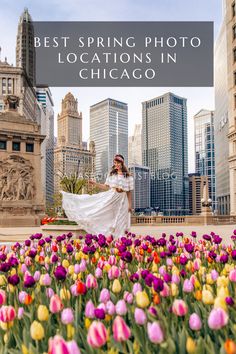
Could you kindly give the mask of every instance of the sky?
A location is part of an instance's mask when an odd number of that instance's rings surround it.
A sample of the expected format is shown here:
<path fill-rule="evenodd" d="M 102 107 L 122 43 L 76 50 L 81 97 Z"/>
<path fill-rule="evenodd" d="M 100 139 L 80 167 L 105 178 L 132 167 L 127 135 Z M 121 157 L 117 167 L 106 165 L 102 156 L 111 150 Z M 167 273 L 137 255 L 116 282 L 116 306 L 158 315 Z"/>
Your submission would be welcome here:
<path fill-rule="evenodd" d="M 27 7 L 34 21 L 214 21 L 214 29 L 215 39 L 219 30 L 222 18 L 222 0 L 121 0 L 117 1 L 107 0 L 30 0 L 0 0 L 0 45 L 2 49 L 1 56 L 2 61 L 7 56 L 7 61 L 11 64 L 15 65 L 15 51 L 17 27 L 19 17 L 23 11 L 24 7 Z M 189 172 L 194 172 L 194 137 L 193 116 L 202 108 L 214 110 L 214 88 L 175 87 L 171 88 L 166 87 L 148 88 L 93 88 L 85 87 L 72 88 L 64 87 L 62 88 L 51 88 L 54 103 L 55 119 L 55 135 L 57 135 L 57 128 L 56 119 L 61 107 L 61 100 L 67 92 L 71 91 L 78 100 L 79 109 L 83 115 L 83 141 L 89 141 L 89 107 L 93 104 L 98 102 L 108 97 L 112 98 L 128 103 L 129 129 L 129 135 L 132 135 L 135 123 L 141 123 L 141 102 L 158 96 L 170 91 L 180 96 L 187 98 L 188 122 L 188 134 Z"/>

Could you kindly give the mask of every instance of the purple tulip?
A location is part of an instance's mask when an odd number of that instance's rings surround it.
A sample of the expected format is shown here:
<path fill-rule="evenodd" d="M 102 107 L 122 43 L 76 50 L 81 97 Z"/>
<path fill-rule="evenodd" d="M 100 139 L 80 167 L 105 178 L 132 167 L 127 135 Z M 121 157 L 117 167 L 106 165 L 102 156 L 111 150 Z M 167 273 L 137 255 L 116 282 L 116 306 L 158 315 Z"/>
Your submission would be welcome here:
<path fill-rule="evenodd" d="M 34 280 L 33 276 L 27 274 L 24 279 L 24 287 L 29 288 L 34 286 L 35 284 L 35 278 Z"/>
<path fill-rule="evenodd" d="M 8 277 L 8 283 L 14 286 L 16 286 L 20 281 L 20 279 L 18 275 L 16 274 L 13 275 Z"/>
<path fill-rule="evenodd" d="M 94 314 L 97 319 L 104 319 L 105 317 L 105 313 L 104 309 L 97 308 L 94 310 Z"/>
<path fill-rule="evenodd" d="M 230 306 L 233 306 L 234 305 L 234 301 L 232 297 L 226 297 L 225 300 L 226 304 Z"/>
<path fill-rule="evenodd" d="M 67 271 L 66 270 L 63 266 L 59 265 L 61 266 L 57 266 L 54 272 L 54 274 L 57 280 L 62 280 L 63 282 L 66 278 Z"/>

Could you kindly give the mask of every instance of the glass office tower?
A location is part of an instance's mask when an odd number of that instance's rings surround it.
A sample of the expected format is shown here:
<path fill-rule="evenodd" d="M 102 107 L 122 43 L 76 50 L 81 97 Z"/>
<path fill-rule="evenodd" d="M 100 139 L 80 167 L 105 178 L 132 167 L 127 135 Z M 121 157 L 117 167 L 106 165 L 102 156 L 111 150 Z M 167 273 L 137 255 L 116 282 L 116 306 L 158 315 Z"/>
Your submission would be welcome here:
<path fill-rule="evenodd" d="M 195 154 L 195 172 L 201 176 L 207 176 L 209 179 L 209 195 L 212 200 L 212 211 L 215 211 L 217 208 L 216 204 L 215 189 L 215 158 L 214 135 L 214 112 L 209 110 L 201 109 L 194 117 L 194 122 Z"/>
<path fill-rule="evenodd" d="M 187 114 L 186 99 L 175 95 L 172 93 L 167 93 L 159 97 L 146 101 L 142 103 L 142 153 L 143 165 L 150 167 L 151 191 L 151 207 L 155 208 L 159 207 L 161 212 L 165 215 L 187 215 L 189 212 L 189 193 L 187 143 Z"/>
<path fill-rule="evenodd" d="M 90 107 L 90 140 L 94 141 L 96 153 L 95 166 L 95 174 L 97 179 L 104 183 L 107 172 L 112 168 L 114 155 L 118 153 L 124 155 L 125 163 L 128 167 L 128 104 L 112 99 L 108 98 Z"/>

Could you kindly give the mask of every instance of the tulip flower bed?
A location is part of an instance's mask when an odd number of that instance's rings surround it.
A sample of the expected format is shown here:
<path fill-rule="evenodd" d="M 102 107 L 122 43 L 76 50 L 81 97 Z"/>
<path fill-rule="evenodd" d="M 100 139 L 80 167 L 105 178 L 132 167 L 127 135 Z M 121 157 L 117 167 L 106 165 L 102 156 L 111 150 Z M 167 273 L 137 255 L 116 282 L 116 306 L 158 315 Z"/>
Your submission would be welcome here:
<path fill-rule="evenodd" d="M 207 353 L 236 354 L 236 245 L 236 230 L 233 230 L 231 245 L 224 245 L 220 236 L 212 233 L 197 240 L 195 231 L 188 235 L 181 233 L 174 235 L 163 234 L 157 238 L 149 236 L 139 236 L 129 233 L 117 240 L 101 235 L 86 235 L 74 240 L 71 233 L 55 237 L 45 237 L 41 234 L 34 234 L 22 244 L 17 243 L 8 248 L 1 245 L 0 252 L 0 347 L 1 353 L 48 354 L 131 353 L 138 354 L 169 353 Z"/>

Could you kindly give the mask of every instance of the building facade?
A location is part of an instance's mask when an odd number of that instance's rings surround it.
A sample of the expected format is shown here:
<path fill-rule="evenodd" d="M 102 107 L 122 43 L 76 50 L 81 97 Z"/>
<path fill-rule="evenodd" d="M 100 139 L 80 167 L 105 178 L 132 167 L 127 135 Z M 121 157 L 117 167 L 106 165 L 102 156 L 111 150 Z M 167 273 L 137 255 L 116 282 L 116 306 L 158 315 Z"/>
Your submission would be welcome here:
<path fill-rule="evenodd" d="M 148 208 L 150 208 L 150 171 L 149 167 L 142 166 L 140 165 L 129 165 L 129 170 L 134 179 L 134 188 L 132 192 L 132 209 L 137 212 L 141 212 Z"/>
<path fill-rule="evenodd" d="M 228 159 L 229 157 L 229 145 L 227 136 L 229 131 L 228 110 L 228 102 L 227 63 L 226 52 L 227 54 L 227 41 L 225 8 L 223 8 L 223 12 L 224 16 L 220 31 L 215 45 L 214 76 L 215 98 L 214 128 L 215 130 L 215 162 L 216 184 L 216 198 L 218 214 L 223 215 L 230 215 L 230 194 L 229 163 Z"/>
<path fill-rule="evenodd" d="M 231 1 L 229 0 L 225 2 L 226 8 L 226 22 L 227 44 L 227 56 L 225 59 L 227 62 L 228 73 L 227 77 L 228 91 L 228 132 L 229 154 L 229 172 L 230 194 L 230 214 L 236 215 L 236 5 L 235 0 Z"/>
<path fill-rule="evenodd" d="M 195 172 L 201 176 L 209 176 L 209 195 L 212 200 L 212 209 L 213 211 L 217 210 L 216 196 L 215 191 L 215 157 L 214 134 L 214 112 L 205 109 L 201 109 L 194 117 L 194 129 L 195 151 Z"/>
<path fill-rule="evenodd" d="M 90 139 L 95 142 L 96 152 L 96 156 L 95 169 L 96 179 L 102 182 L 106 180 L 106 175 L 113 165 L 113 159 L 115 154 L 123 154 L 125 161 L 125 163 L 128 167 L 128 108 L 127 104 L 113 99 L 108 98 L 90 107 Z"/>
<path fill-rule="evenodd" d="M 95 148 L 94 143 L 90 140 L 89 150 L 83 149 L 82 142 L 82 113 L 78 111 L 78 102 L 71 93 L 68 93 L 62 101 L 61 114 L 58 115 L 58 133 L 56 145 L 54 151 L 54 193 L 58 193 L 60 189 L 60 181 L 63 176 L 69 176 L 72 174 L 77 173 L 79 178 L 89 178 L 94 176 L 95 162 Z"/>
<path fill-rule="evenodd" d="M 200 215 L 202 211 L 201 204 L 201 200 L 203 196 L 203 188 L 205 184 L 208 190 L 209 190 L 210 181 L 210 177 L 201 175 L 198 173 L 191 173 L 193 174 L 189 174 L 189 214 L 192 215 Z"/>
<path fill-rule="evenodd" d="M 134 134 L 133 135 L 129 137 L 128 146 L 128 157 L 129 165 L 137 164 L 140 165 L 142 164 L 142 148 L 141 144 L 142 134 L 142 125 L 140 124 L 135 124 L 134 130 Z"/>
<path fill-rule="evenodd" d="M 142 165 L 146 166 L 150 168 L 151 185 L 151 207 L 158 208 L 166 215 L 186 215 L 189 213 L 188 196 L 188 168 L 187 145 L 187 114 L 186 99 L 175 95 L 172 93 L 167 93 L 163 95 L 144 102 L 142 104 Z"/>

